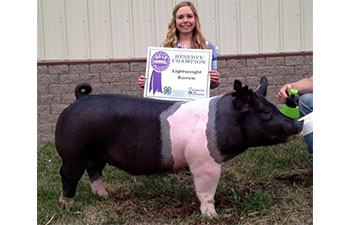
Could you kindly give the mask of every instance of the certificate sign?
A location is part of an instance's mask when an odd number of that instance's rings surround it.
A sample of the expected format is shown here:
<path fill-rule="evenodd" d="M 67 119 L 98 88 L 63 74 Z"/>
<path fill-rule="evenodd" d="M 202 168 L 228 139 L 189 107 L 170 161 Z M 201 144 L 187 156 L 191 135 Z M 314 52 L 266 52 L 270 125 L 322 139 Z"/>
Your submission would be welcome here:
<path fill-rule="evenodd" d="M 148 50 L 146 72 L 146 81 L 144 91 L 144 97 L 171 100 L 189 100 L 209 98 L 210 90 L 210 80 L 209 71 L 211 67 L 212 55 L 212 50 L 208 49 L 185 49 L 173 48 L 153 47 L 149 47 Z"/>

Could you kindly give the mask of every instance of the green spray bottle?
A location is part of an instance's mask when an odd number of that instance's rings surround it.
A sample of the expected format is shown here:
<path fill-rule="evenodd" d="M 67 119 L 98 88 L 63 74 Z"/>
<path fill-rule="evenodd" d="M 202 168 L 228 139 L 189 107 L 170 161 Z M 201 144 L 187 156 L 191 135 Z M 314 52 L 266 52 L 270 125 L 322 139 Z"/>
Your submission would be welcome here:
<path fill-rule="evenodd" d="M 291 89 L 288 93 L 287 91 L 288 96 L 286 100 L 286 102 L 282 107 L 280 111 L 284 115 L 293 119 L 299 119 L 300 114 L 297 105 L 298 107 L 298 102 L 299 96 L 296 94 L 298 94 L 298 90 L 296 89 Z"/>

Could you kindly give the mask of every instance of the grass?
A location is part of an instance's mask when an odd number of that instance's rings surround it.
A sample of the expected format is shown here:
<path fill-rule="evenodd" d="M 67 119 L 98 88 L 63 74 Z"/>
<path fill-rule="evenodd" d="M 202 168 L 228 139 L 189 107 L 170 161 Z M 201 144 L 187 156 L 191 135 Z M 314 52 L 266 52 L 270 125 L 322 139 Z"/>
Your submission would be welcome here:
<path fill-rule="evenodd" d="M 302 139 L 298 139 L 291 142 L 274 146 L 251 148 L 244 153 L 234 158 L 224 165 L 215 199 L 216 212 L 220 215 L 214 219 L 200 217 L 199 202 L 195 195 L 191 173 L 186 168 L 163 175 L 135 177 L 108 165 L 103 172 L 106 189 L 110 195 L 106 200 L 92 195 L 88 177 L 86 172 L 78 185 L 74 205 L 68 210 L 60 209 L 58 201 L 61 191 L 61 183 L 59 173 L 61 162 L 53 144 L 38 147 L 37 177 L 37 218 L 38 224 L 179 224 L 312 224 L 312 200 L 313 186 L 311 164 L 308 159 L 307 148 Z"/>

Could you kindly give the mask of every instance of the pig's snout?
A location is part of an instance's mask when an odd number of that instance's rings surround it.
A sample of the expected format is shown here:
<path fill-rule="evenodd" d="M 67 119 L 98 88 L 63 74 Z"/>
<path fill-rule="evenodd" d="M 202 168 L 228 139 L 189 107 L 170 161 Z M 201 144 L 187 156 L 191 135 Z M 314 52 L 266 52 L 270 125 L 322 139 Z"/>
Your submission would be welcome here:
<path fill-rule="evenodd" d="M 292 127 L 294 128 L 292 128 L 293 132 L 292 135 L 288 137 L 287 141 L 289 141 L 293 140 L 298 137 L 302 135 L 303 128 L 304 124 L 304 121 L 295 121 L 297 120 L 293 121 Z"/>
<path fill-rule="evenodd" d="M 296 127 L 298 131 L 298 135 L 299 134 L 302 132 L 304 124 L 304 121 L 295 121 L 296 123 Z"/>

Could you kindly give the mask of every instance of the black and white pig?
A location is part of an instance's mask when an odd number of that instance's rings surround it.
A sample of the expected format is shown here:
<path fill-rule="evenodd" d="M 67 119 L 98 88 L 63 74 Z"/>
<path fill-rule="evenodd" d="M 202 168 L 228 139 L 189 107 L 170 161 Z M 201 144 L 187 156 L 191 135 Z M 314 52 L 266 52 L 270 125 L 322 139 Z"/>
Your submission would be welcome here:
<path fill-rule="evenodd" d="M 200 210 L 202 215 L 211 217 L 217 215 L 214 206 L 214 197 L 219 180 L 222 166 L 224 162 L 245 151 L 248 147 L 278 144 L 287 140 L 301 132 L 304 123 L 283 116 L 276 107 L 265 99 L 267 87 L 267 79 L 263 76 L 259 90 L 254 92 L 246 86 L 242 87 L 241 81 L 234 80 L 234 92 L 206 99 L 183 102 L 165 101 L 118 94 L 107 94 L 89 95 L 91 88 L 88 84 L 78 85 L 75 90 L 77 100 L 62 112 L 57 123 L 55 137 L 57 151 L 62 158 L 63 164 L 60 170 L 63 187 L 60 202 L 63 208 L 69 206 L 73 201 L 77 185 L 85 170 L 90 176 L 92 192 L 100 196 L 107 196 L 102 179 L 102 171 L 107 163 L 123 170 L 133 175 L 143 175 L 161 173 L 187 166 L 192 173 L 197 196 L 200 201 Z"/>

